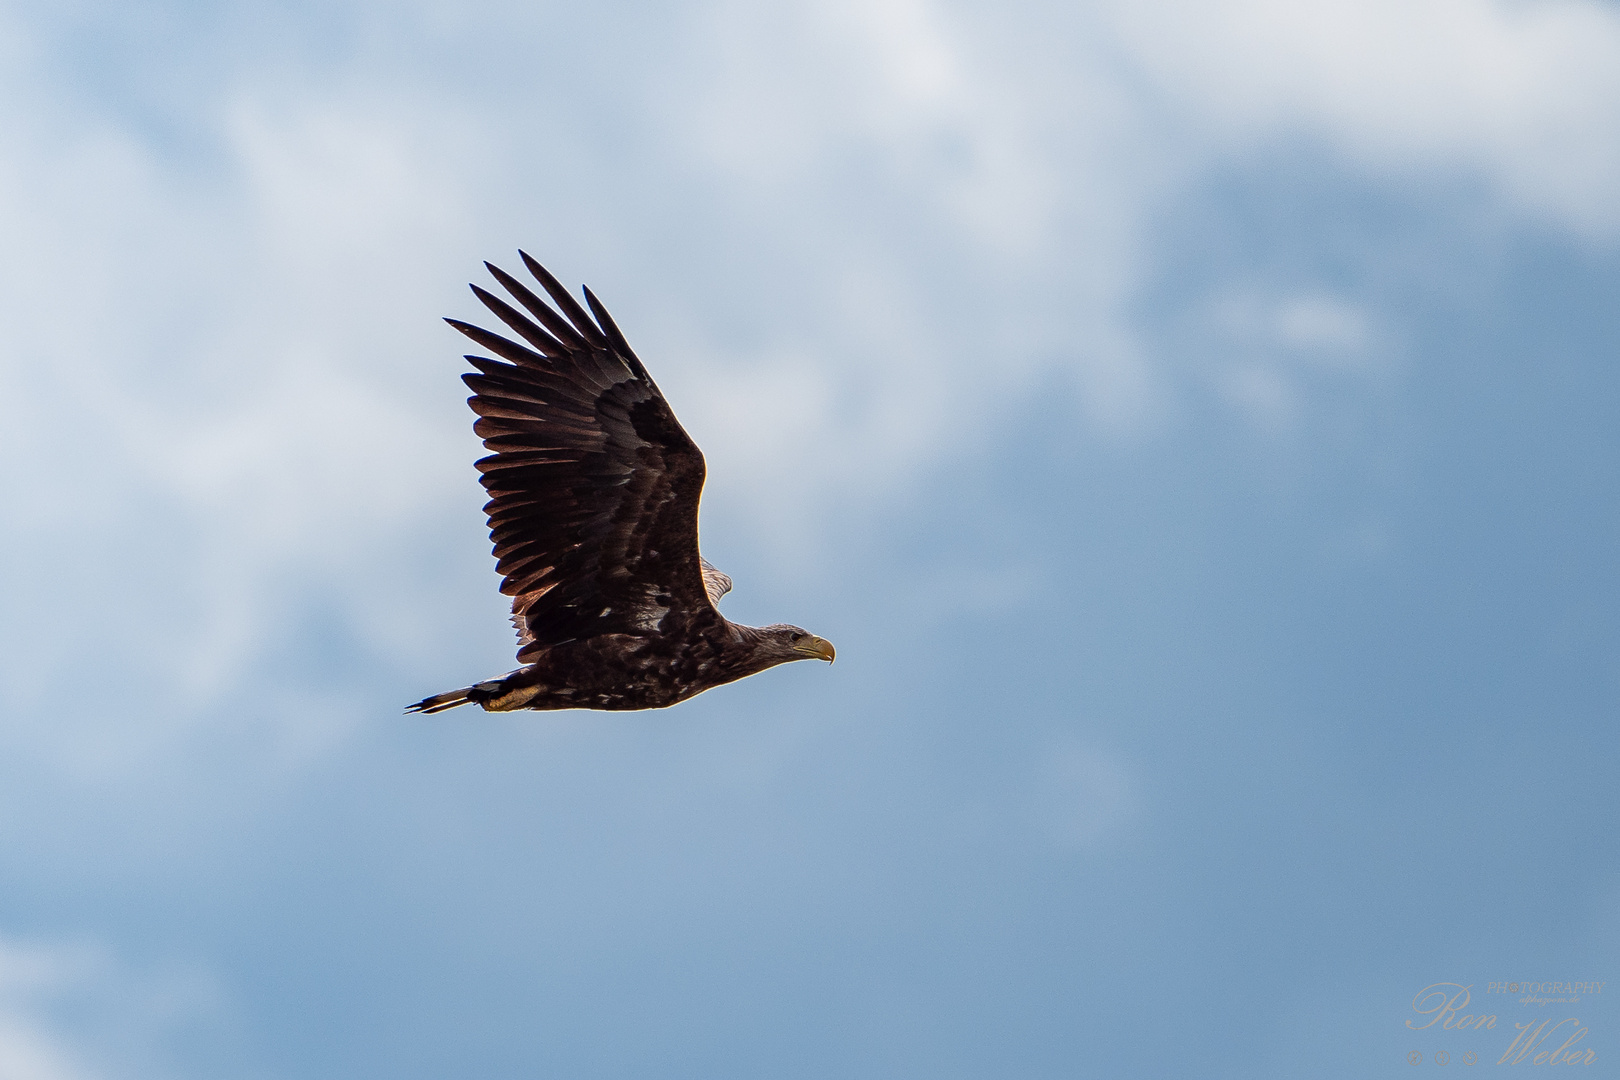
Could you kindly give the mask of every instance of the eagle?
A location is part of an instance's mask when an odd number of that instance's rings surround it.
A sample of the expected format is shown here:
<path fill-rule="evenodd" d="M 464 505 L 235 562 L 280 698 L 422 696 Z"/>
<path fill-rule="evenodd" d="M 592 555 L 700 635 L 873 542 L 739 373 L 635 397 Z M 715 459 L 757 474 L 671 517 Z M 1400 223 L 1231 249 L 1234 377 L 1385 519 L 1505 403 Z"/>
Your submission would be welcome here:
<path fill-rule="evenodd" d="M 465 374 L 477 434 L 491 454 L 475 462 L 490 500 L 485 505 L 502 593 L 511 596 L 520 667 L 501 677 L 425 698 L 405 711 L 432 714 L 473 702 L 488 711 L 581 709 L 632 710 L 666 708 L 713 687 L 795 660 L 836 658 L 831 643 L 794 625 L 756 627 L 730 622 L 716 607 L 732 581 L 701 557 L 697 510 L 707 468 L 702 454 L 607 311 L 588 287 L 583 292 L 589 315 L 542 265 L 520 250 L 522 262 L 556 305 L 551 307 L 518 279 L 486 261 L 489 272 L 524 312 L 474 283 L 472 293 L 522 343 L 456 319 L 444 320 L 494 356 L 466 355 L 476 373 Z"/>

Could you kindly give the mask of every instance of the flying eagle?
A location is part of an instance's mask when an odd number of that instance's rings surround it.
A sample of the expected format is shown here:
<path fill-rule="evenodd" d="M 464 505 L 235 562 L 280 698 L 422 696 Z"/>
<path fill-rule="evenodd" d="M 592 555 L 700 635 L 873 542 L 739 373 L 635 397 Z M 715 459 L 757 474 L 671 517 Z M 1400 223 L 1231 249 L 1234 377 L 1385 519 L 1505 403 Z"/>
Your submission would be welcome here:
<path fill-rule="evenodd" d="M 527 346 L 453 318 L 445 321 L 505 362 L 475 355 L 465 357 L 479 372 L 463 375 L 477 419 L 473 428 L 492 454 L 475 462 L 491 500 L 485 505 L 503 594 L 510 595 L 522 667 L 501 677 L 426 698 L 406 711 L 434 713 L 472 702 L 489 711 L 578 709 L 633 710 L 667 707 L 706 690 L 789 661 L 835 658 L 832 644 L 793 625 L 750 627 L 728 621 L 716 608 L 732 581 L 700 556 L 697 526 L 705 460 L 608 313 L 588 288 L 583 291 L 594 321 L 545 268 L 521 250 L 519 256 L 556 305 L 555 311 L 515 278 L 488 262 L 485 267 L 533 319 L 475 284 L 475 296 Z"/>

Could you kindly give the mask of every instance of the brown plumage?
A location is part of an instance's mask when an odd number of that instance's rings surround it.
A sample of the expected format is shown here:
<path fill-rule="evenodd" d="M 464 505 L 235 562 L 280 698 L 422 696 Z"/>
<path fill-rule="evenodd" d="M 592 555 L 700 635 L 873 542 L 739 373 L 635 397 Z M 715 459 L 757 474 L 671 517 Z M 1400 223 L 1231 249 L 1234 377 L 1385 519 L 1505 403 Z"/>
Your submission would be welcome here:
<path fill-rule="evenodd" d="M 502 592 L 511 596 L 522 667 L 500 678 L 424 699 L 406 711 L 432 713 L 473 702 L 490 711 L 579 708 L 621 710 L 663 708 L 716 686 L 791 660 L 835 657 L 831 644 L 795 626 L 746 627 L 725 619 L 715 606 L 732 582 L 700 557 L 696 516 L 705 474 L 704 458 L 605 309 L 587 287 L 588 314 L 541 265 L 521 251 L 521 259 L 555 304 L 555 311 L 518 280 L 487 262 L 490 273 L 528 315 L 474 284 L 477 298 L 526 345 L 452 318 L 445 321 L 502 360 L 468 355 L 478 373 L 465 375 L 478 434 L 492 454 L 475 463 L 491 498 L 486 506 Z"/>

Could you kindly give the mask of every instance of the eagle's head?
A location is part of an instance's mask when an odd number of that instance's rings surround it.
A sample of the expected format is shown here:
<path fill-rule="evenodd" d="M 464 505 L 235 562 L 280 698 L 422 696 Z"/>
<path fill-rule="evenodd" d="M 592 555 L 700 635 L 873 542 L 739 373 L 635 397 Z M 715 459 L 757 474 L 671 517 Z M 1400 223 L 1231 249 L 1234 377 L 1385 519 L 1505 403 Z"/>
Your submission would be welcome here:
<path fill-rule="evenodd" d="M 831 663 L 835 658 L 835 649 L 831 643 L 796 626 L 785 624 L 777 624 L 759 628 L 756 633 L 754 656 L 773 664 L 805 659 L 820 659 Z"/>

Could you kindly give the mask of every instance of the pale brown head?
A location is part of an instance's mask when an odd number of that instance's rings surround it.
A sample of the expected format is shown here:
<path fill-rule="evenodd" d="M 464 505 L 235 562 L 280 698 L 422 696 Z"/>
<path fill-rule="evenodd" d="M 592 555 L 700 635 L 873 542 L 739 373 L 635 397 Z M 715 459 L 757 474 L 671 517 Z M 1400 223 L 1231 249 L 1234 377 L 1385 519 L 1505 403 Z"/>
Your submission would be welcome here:
<path fill-rule="evenodd" d="M 776 624 L 753 629 L 755 659 L 766 661 L 768 666 L 786 662 L 808 659 L 819 659 L 831 663 L 835 658 L 835 649 L 831 643 L 799 627 L 787 624 Z"/>

